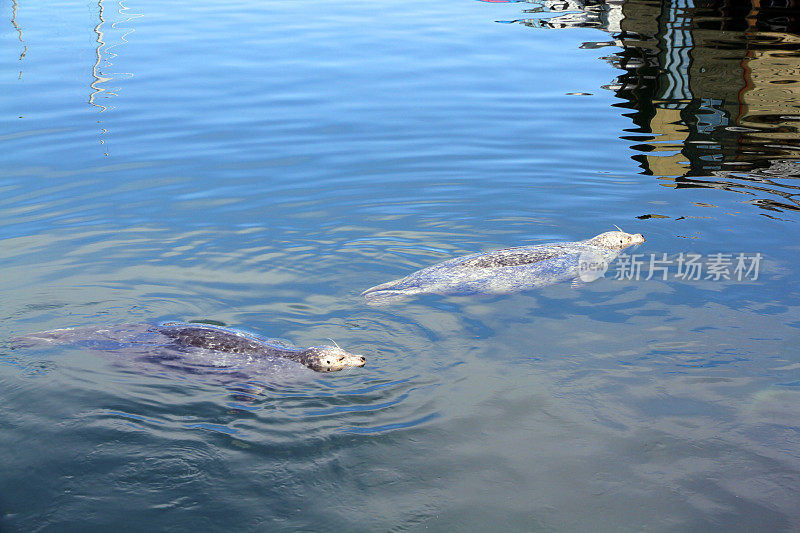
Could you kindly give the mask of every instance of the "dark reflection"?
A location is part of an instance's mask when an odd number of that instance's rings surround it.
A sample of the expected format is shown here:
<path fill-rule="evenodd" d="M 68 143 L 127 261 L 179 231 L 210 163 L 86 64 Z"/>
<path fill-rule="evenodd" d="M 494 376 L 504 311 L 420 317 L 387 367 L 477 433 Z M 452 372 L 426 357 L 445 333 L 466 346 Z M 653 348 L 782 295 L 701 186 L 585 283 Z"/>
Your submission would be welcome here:
<path fill-rule="evenodd" d="M 618 51 L 604 58 L 623 72 L 605 89 L 614 90 L 633 125 L 622 138 L 635 142 L 633 159 L 639 163 L 643 174 L 659 176 L 663 185 L 678 188 L 700 187 L 724 189 L 753 195 L 752 204 L 770 211 L 800 210 L 800 186 L 792 183 L 800 174 L 800 0 L 775 0 L 740 2 L 719 0 L 619 1 L 569 1 L 528 2 L 524 13 L 531 17 L 512 21 L 538 28 L 594 27 L 612 34 L 609 40 L 583 43 L 582 48 L 619 47 Z"/>
<path fill-rule="evenodd" d="M 19 57 L 19 61 L 22 61 L 25 56 L 27 52 L 27 46 L 23 38 L 23 32 L 17 20 L 18 12 L 19 8 L 17 0 L 12 0 L 12 17 L 11 22 L 14 28 L 18 35 L 18 38 L 22 46 L 22 50 Z M 22 69 L 19 73 L 18 79 L 22 79 Z"/>

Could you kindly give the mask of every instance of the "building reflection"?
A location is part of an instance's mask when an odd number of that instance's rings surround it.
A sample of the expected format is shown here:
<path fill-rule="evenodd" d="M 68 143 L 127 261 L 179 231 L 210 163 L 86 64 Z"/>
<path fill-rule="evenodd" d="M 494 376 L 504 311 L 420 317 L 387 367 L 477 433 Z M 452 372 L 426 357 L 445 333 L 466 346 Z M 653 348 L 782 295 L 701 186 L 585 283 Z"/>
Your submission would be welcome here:
<path fill-rule="evenodd" d="M 667 0 L 663 1 L 631 0 L 612 2 L 569 0 L 526 3 L 526 18 L 512 21 L 538 28 L 594 27 L 610 33 L 610 40 L 584 43 L 583 48 L 616 47 L 616 51 L 605 59 L 624 72 L 605 88 L 615 91 L 633 125 L 622 137 L 634 143 L 635 159 L 645 174 L 658 176 L 662 184 L 675 187 L 711 187 L 755 194 L 754 204 L 770 210 L 800 210 L 799 187 L 775 182 L 776 178 L 800 178 L 800 8 L 800 0 Z"/>

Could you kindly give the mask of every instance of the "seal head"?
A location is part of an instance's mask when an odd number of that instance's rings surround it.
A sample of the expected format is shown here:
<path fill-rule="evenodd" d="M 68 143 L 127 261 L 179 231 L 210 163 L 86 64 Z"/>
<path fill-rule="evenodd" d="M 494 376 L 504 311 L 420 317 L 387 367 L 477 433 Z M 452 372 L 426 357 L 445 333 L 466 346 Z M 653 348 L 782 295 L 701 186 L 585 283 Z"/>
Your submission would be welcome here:
<path fill-rule="evenodd" d="M 326 372 L 339 371 L 345 368 L 352 367 L 363 367 L 366 360 L 364 356 L 356 354 L 352 354 L 340 348 L 331 346 L 315 346 L 299 351 L 296 355 L 291 358 L 318 372 Z"/>
<path fill-rule="evenodd" d="M 622 250 L 631 246 L 644 243 L 645 239 L 642 234 L 629 234 L 622 231 L 610 231 L 598 235 L 586 241 L 587 244 L 611 250 Z"/>

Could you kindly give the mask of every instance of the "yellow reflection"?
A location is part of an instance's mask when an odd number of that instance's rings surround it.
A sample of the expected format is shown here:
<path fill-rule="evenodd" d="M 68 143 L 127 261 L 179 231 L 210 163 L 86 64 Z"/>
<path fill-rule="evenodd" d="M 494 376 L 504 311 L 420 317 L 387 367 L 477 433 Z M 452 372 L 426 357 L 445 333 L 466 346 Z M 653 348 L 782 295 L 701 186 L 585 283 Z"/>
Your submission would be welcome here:
<path fill-rule="evenodd" d="M 657 140 L 652 143 L 656 150 L 645 155 L 649 168 L 654 175 L 676 176 L 683 175 L 687 169 L 687 158 L 680 151 L 689 135 L 689 130 L 682 122 L 679 109 L 659 108 L 651 121 L 651 128 L 654 133 L 658 132 L 659 136 Z"/>
<path fill-rule="evenodd" d="M 796 50 L 800 42 L 800 37 L 789 34 L 761 32 L 759 36 L 760 40 L 771 39 L 780 44 L 781 49 L 770 49 L 756 48 L 749 50 L 742 68 L 744 84 L 740 100 L 742 112 L 737 122 L 741 126 L 760 129 L 749 136 L 766 140 L 800 142 L 800 133 L 797 126 L 800 115 L 800 64 L 795 54 L 788 54 L 784 47 Z"/>

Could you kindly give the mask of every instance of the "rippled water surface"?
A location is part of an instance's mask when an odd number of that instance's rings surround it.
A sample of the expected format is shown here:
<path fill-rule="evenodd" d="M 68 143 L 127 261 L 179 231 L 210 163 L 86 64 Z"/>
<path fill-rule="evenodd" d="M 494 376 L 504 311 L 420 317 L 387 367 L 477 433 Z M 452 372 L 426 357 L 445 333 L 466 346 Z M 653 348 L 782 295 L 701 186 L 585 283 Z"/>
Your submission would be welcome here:
<path fill-rule="evenodd" d="M 741 3 L 635 0 L 608 2 L 241 1 L 177 3 L 2 0 L 0 22 L 0 266 L 0 529 L 11 531 L 157 530 L 242 531 L 443 531 L 798 530 L 800 523 L 800 382 L 798 257 L 800 253 L 800 29 L 795 1 Z M 367 356 L 367 367 L 320 375 L 302 367 L 226 380 L 134 364 L 124 350 L 99 353 L 76 345 L 12 350 L 10 338 L 47 329 L 173 321 L 208 321 L 308 346 L 330 343 Z M 645 235 L 638 275 L 618 260 L 601 280 L 573 288 L 569 282 L 509 295 L 424 296 L 394 305 L 370 306 L 359 296 L 363 290 L 455 256 L 512 246 L 585 239 L 614 227 Z M 698 253 L 705 269 L 728 262 L 728 275 L 677 276 L 681 259 Z M 738 278 L 733 269 L 739 256 L 761 257 L 757 271 Z"/>

